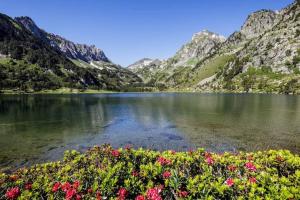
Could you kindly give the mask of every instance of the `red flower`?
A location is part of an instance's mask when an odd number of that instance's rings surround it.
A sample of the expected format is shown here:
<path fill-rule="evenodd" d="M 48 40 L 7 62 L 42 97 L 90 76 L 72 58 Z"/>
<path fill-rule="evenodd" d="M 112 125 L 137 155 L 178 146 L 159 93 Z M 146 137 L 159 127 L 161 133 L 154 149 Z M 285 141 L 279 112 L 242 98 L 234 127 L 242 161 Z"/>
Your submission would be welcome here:
<path fill-rule="evenodd" d="M 7 199 L 15 199 L 20 195 L 20 191 L 18 187 L 13 187 L 15 188 L 8 189 L 5 195 Z"/>
<path fill-rule="evenodd" d="M 66 192 L 71 189 L 72 186 L 71 185 L 69 182 L 64 183 L 61 187 L 61 189 L 65 192 Z"/>
<path fill-rule="evenodd" d="M 144 196 L 143 195 L 139 195 L 134 199 L 137 200 L 145 200 Z"/>
<path fill-rule="evenodd" d="M 146 197 L 147 195 L 147 200 L 162 200 L 162 197 L 160 195 L 161 189 L 157 187 L 149 189 L 147 191 Z"/>
<path fill-rule="evenodd" d="M 120 188 L 118 192 L 118 199 L 120 200 L 124 200 L 125 198 L 128 194 L 127 190 L 124 188 Z"/>
<path fill-rule="evenodd" d="M 56 182 L 53 186 L 52 188 L 52 192 L 57 192 L 61 187 L 61 183 L 60 182 Z"/>
<path fill-rule="evenodd" d="M 75 197 L 76 193 L 76 190 L 72 188 L 68 189 L 66 192 L 65 199 L 68 200 L 72 199 L 74 195 Z"/>
<path fill-rule="evenodd" d="M 81 200 L 81 195 L 80 194 L 76 194 L 76 200 Z"/>
<path fill-rule="evenodd" d="M 169 179 L 167 178 L 171 177 L 171 172 L 167 171 L 165 171 L 162 176 L 163 176 L 164 179 Z"/>
<path fill-rule="evenodd" d="M 80 183 L 77 179 L 73 184 L 73 188 L 77 190 L 80 185 Z"/>
<path fill-rule="evenodd" d="M 139 174 L 137 171 L 132 171 L 131 175 L 132 173 L 132 176 L 136 177 L 140 175 Z"/>
<path fill-rule="evenodd" d="M 253 184 L 257 182 L 256 178 L 254 177 L 250 177 L 249 180 L 250 183 Z"/>
<path fill-rule="evenodd" d="M 158 156 L 157 162 L 161 164 L 162 165 L 170 165 L 171 164 L 171 160 L 165 158 L 161 156 L 159 158 Z"/>
<path fill-rule="evenodd" d="M 91 194 L 92 193 L 93 193 L 92 187 L 91 189 L 90 187 L 87 191 L 87 193 Z"/>
<path fill-rule="evenodd" d="M 96 194 L 96 199 L 98 200 L 102 200 L 101 193 L 102 192 L 97 191 Z"/>
<path fill-rule="evenodd" d="M 227 168 L 228 170 L 233 172 L 234 171 L 238 168 L 234 165 L 229 165 Z"/>
<path fill-rule="evenodd" d="M 119 157 L 120 156 L 120 152 L 117 150 L 112 150 L 112 152 L 111 152 L 114 157 Z"/>
<path fill-rule="evenodd" d="M 228 178 L 225 182 L 226 185 L 230 187 L 234 185 L 234 180 L 232 178 Z"/>
<path fill-rule="evenodd" d="M 207 158 L 206 156 L 206 163 L 209 165 L 213 165 L 214 163 L 214 159 L 212 157 L 208 156 Z"/>
<path fill-rule="evenodd" d="M 188 196 L 188 192 L 186 191 L 178 191 L 178 196 L 182 198 L 184 198 Z"/>
<path fill-rule="evenodd" d="M 251 171 L 256 171 L 256 169 L 255 165 L 251 162 L 247 162 L 245 165 L 246 168 Z"/>
<path fill-rule="evenodd" d="M 32 188 L 32 184 L 31 183 L 27 183 L 26 185 L 25 183 L 25 189 L 27 190 L 31 190 Z"/>

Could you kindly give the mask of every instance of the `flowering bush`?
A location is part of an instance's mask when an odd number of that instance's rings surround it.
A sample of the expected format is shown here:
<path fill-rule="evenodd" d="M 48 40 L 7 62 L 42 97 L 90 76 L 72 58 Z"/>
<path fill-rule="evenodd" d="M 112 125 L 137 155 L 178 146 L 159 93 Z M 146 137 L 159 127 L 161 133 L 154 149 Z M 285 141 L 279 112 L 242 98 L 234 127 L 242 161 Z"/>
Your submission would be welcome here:
<path fill-rule="evenodd" d="M 115 150 L 109 144 L 99 147 L 94 147 L 83 154 L 76 151 L 66 151 L 63 161 L 53 162 L 20 169 L 12 174 L 0 174 L 0 199 L 66 199 L 70 200 L 91 199 L 99 200 L 106 199 L 126 200 L 124 199 L 143 200 L 184 199 L 286 199 L 300 199 L 300 157 L 285 150 L 249 153 L 241 152 L 237 154 L 228 153 L 220 154 L 209 153 L 201 149 L 195 151 L 183 152 L 166 151 L 162 152 L 140 149 L 136 150 L 129 148 Z"/>

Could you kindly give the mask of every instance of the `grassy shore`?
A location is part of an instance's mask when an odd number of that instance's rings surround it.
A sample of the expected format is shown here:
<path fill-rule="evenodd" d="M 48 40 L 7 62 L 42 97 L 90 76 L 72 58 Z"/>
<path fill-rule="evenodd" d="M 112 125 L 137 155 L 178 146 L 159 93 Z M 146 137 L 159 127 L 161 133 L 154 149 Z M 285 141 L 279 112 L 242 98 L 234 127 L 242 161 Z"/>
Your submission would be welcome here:
<path fill-rule="evenodd" d="M 114 199 L 123 200 L 127 199 L 146 200 L 181 199 L 300 199 L 300 156 L 284 150 L 273 150 L 250 153 L 242 152 L 235 154 L 230 153 L 218 154 L 207 152 L 203 149 L 186 152 L 165 151 L 161 152 L 144 149 L 133 150 L 129 146 L 124 149 L 113 149 L 110 145 L 96 146 L 82 154 L 76 151 L 66 151 L 63 161 L 54 162 L 36 165 L 30 168 L 21 169 L 12 174 L 0 174 L 0 199 L 104 199 Z"/>

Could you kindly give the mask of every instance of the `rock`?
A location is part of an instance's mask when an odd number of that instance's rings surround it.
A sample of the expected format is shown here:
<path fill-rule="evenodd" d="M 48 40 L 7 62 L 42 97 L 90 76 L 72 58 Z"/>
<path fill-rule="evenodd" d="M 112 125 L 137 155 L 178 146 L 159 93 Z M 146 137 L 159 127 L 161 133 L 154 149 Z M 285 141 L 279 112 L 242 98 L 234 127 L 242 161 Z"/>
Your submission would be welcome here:
<path fill-rule="evenodd" d="M 103 51 L 97 48 L 93 45 L 90 46 L 85 44 L 76 44 L 58 35 L 52 34 L 40 29 L 30 17 L 24 16 L 26 17 L 16 17 L 15 20 L 22 24 L 34 35 L 50 45 L 63 53 L 68 57 L 72 59 L 78 59 L 82 60 L 86 62 L 97 61 L 102 61 L 109 62 L 109 60 L 105 55 Z"/>

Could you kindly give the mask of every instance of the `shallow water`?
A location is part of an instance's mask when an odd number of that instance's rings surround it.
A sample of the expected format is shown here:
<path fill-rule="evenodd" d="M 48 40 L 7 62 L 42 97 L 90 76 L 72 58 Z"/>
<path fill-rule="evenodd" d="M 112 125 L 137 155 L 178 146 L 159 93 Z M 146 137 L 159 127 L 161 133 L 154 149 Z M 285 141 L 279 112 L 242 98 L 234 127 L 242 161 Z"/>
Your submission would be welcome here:
<path fill-rule="evenodd" d="M 46 161 L 60 159 L 66 149 L 76 149 L 82 151 L 96 144 L 110 143 L 115 147 L 123 147 L 127 144 L 131 144 L 135 147 L 141 147 L 161 150 L 172 149 L 179 151 L 199 147 L 203 147 L 211 151 L 221 152 L 226 151 L 250 151 L 270 149 L 287 149 L 296 153 L 300 153 L 300 96 L 245 94 L 205 94 L 183 93 L 122 93 L 118 94 L 91 94 L 69 95 L 0 95 L 0 166 L 5 167 L 9 166 L 18 167 Z"/>

